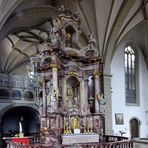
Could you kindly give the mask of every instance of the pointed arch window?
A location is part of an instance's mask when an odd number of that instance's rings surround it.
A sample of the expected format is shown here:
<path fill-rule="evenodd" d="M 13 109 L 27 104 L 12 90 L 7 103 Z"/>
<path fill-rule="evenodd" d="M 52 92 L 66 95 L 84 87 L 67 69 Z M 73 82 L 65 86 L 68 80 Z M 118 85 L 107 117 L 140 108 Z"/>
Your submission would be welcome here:
<path fill-rule="evenodd" d="M 132 50 L 131 46 L 127 46 L 124 51 L 125 65 L 125 81 L 126 97 L 126 103 L 136 104 L 136 68 L 135 57 L 135 53 L 133 49 Z"/>

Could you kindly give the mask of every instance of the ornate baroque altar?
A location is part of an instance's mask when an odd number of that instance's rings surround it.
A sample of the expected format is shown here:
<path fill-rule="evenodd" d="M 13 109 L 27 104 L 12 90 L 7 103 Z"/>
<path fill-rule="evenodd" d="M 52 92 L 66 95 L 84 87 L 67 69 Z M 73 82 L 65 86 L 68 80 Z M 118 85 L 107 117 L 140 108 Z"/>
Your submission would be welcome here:
<path fill-rule="evenodd" d="M 78 14 L 72 14 L 68 9 L 63 9 L 62 14 L 52 20 L 52 30 L 50 31 L 48 39 L 46 34 L 40 34 L 44 40 L 40 45 L 40 55 L 37 57 L 32 57 L 30 62 L 34 63 L 36 73 L 40 73 L 42 78 L 42 93 L 41 98 L 39 98 L 41 126 L 41 135 L 42 143 L 49 144 L 55 143 L 60 144 L 65 144 L 98 142 L 102 138 L 103 132 L 104 106 L 103 100 L 103 88 L 102 71 L 103 64 L 102 59 L 99 55 L 95 40 L 92 33 L 89 34 L 87 39 L 87 44 L 83 43 L 84 42 L 80 28 L 80 22 Z"/>

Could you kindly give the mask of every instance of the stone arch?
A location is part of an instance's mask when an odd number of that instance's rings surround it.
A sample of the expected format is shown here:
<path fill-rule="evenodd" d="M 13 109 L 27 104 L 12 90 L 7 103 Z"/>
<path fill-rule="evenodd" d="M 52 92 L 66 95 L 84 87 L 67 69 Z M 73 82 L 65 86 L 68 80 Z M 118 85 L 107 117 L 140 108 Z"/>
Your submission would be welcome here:
<path fill-rule="evenodd" d="M 26 104 L 24 105 L 18 105 L 6 107 L 6 108 L 2 110 L 3 112 L 1 114 L 1 124 L 2 132 L 5 136 L 14 136 L 19 133 L 20 129 L 19 124 L 20 126 L 20 122 L 22 123 L 22 127 L 23 133 L 27 136 L 31 135 L 32 133 L 39 132 L 40 126 L 39 114 L 38 110 L 30 105 Z M 29 113 L 29 117 L 28 115 Z M 11 132 L 11 135 L 10 134 Z"/>
<path fill-rule="evenodd" d="M 12 97 L 21 98 L 22 96 L 22 94 L 20 90 L 13 90 L 12 93 Z"/>
<path fill-rule="evenodd" d="M 124 50 L 127 46 L 131 46 L 135 53 L 136 57 L 138 60 L 139 62 L 139 51 L 141 51 L 137 44 L 133 41 L 127 41 L 129 42 L 125 42 L 124 45 Z"/>
<path fill-rule="evenodd" d="M 8 89 L 3 89 L 5 88 L 1 89 L 0 90 L 0 96 L 3 97 L 9 97 L 10 95 L 10 93 Z"/>
<path fill-rule="evenodd" d="M 33 99 L 33 92 L 29 91 L 26 91 L 24 95 L 25 98 L 28 99 Z"/>
<path fill-rule="evenodd" d="M 23 103 L 18 104 L 16 103 L 14 104 L 8 105 L 7 107 L 3 108 L 0 112 L 0 122 L 2 117 L 8 110 L 9 110 L 16 107 L 22 107 L 20 106 L 24 107 L 28 107 L 38 112 L 38 110 L 39 110 L 37 105 L 33 104 L 28 104 L 26 103 L 27 104 Z"/>

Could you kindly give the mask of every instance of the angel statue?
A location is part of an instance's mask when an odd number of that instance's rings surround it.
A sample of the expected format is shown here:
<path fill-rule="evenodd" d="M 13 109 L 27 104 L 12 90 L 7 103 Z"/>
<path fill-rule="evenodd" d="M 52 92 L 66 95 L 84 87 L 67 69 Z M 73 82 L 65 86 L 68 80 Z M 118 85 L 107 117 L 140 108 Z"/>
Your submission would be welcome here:
<path fill-rule="evenodd" d="M 99 95 L 101 94 L 98 94 L 97 97 L 98 102 L 100 107 L 99 108 L 100 112 L 104 113 L 105 111 L 106 99 L 105 100 L 103 94 Z"/>

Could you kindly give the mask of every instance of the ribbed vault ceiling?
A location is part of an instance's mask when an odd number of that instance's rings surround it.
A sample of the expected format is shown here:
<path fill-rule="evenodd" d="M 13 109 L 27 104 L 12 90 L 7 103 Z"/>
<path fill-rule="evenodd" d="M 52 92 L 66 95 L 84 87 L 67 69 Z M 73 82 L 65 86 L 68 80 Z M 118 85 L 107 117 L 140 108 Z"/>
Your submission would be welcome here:
<path fill-rule="evenodd" d="M 0 72 L 5 73 L 10 73 L 19 74 L 20 69 L 28 62 L 30 57 L 38 53 L 37 47 L 38 43 L 42 40 L 40 36 L 40 31 L 45 32 L 48 34 L 51 28 L 51 19 L 55 17 L 60 13 L 59 9 L 62 5 L 67 6 L 73 12 L 79 12 L 81 23 L 82 36 L 87 44 L 87 35 L 92 31 L 97 41 L 97 45 L 99 52 L 104 58 L 105 64 L 111 63 L 111 59 L 118 45 L 123 41 L 131 41 L 137 45 L 142 51 L 145 57 L 146 62 L 148 63 L 148 51 L 147 47 L 148 39 L 147 37 L 148 33 L 147 25 L 148 7 L 148 0 L 66 0 L 30 0 L 28 1 L 24 0 L 16 1 L 18 0 L 13 0 L 13 2 L 9 0 L 1 0 L 0 7 L 0 19 L 1 23 L 0 25 L 1 29 L 0 34 L 1 45 L 0 54 Z M 6 8 L 10 8 L 9 10 Z"/>

